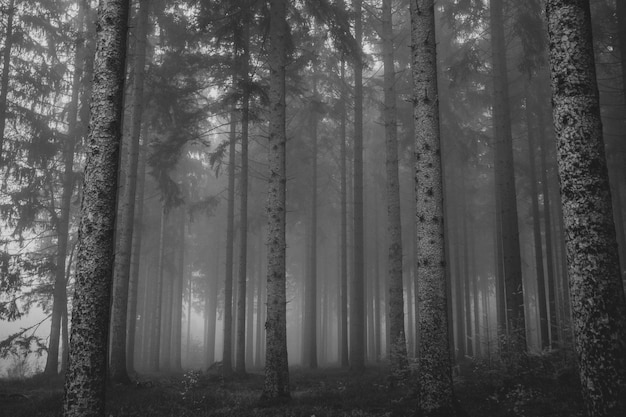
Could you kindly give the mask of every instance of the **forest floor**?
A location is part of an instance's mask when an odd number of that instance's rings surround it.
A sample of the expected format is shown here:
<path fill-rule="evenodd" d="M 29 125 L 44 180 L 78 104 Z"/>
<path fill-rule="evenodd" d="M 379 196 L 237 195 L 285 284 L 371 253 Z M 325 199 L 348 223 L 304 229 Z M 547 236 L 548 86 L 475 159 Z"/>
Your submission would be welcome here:
<path fill-rule="evenodd" d="M 416 403 L 415 389 L 410 375 L 405 382 L 395 383 L 392 387 L 385 367 L 369 367 L 365 372 L 357 375 L 335 368 L 314 370 L 292 369 L 290 373 L 292 400 L 286 404 L 261 404 L 259 400 L 263 386 L 262 372 L 225 379 L 213 371 L 203 373 L 195 371 L 170 376 L 140 375 L 134 385 L 111 385 L 107 393 L 107 417 L 224 416 L 240 417 L 251 416 L 282 416 L 305 417 L 340 416 L 413 416 Z M 552 369 L 518 373 L 514 378 L 502 370 L 495 370 L 484 365 L 469 362 L 458 369 L 462 375 L 455 377 L 455 391 L 461 407 L 468 417 L 512 416 L 543 417 L 576 417 L 585 415 L 575 372 L 556 372 Z M 0 380 L 0 417 L 26 417 L 61 416 L 63 389 L 62 379 L 50 380 L 37 376 L 31 379 L 15 380 Z"/>

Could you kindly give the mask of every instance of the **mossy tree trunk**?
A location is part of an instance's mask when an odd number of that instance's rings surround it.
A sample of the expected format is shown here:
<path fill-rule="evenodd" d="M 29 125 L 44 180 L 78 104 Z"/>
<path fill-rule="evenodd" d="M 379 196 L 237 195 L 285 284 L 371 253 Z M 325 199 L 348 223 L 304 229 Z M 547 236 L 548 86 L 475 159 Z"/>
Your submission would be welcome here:
<path fill-rule="evenodd" d="M 92 92 L 87 154 L 82 195 L 71 333 L 69 365 L 66 377 L 64 403 L 64 417 L 104 416 L 109 322 L 113 266 L 117 181 L 122 120 L 127 28 L 129 0 L 101 0 L 98 7 L 96 54 L 94 69 L 94 82 Z"/>
<path fill-rule="evenodd" d="M 589 0 L 547 0 L 547 10 L 550 44 L 550 65 L 554 124 L 557 140 L 557 157 L 566 241 L 567 263 L 575 345 L 578 358 L 583 396 L 589 417 L 626 415 L 626 303 L 621 277 L 603 137 L 592 40 Z"/>

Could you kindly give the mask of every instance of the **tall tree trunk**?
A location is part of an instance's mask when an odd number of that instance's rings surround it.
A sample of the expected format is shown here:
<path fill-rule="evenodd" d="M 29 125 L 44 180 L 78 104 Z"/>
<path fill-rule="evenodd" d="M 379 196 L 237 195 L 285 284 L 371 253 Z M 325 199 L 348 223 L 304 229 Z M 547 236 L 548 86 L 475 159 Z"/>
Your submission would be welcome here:
<path fill-rule="evenodd" d="M 4 133 L 6 123 L 7 100 L 9 83 L 10 67 L 11 54 L 13 46 L 13 23 L 15 12 L 14 0 L 10 0 L 6 11 L 7 17 L 6 29 L 2 60 L 3 64 L 2 72 L 0 82 L 0 166 L 3 162 L 4 138 L 5 138 Z"/>
<path fill-rule="evenodd" d="M 119 166 L 119 148 L 121 141 L 121 123 L 122 119 L 127 29 L 129 2 L 125 0 L 104 0 L 99 3 L 94 81 L 91 102 L 90 129 L 82 195 L 74 298 L 73 303 L 69 365 L 66 377 L 64 403 L 64 417 L 105 416 L 105 398 L 108 336 L 114 250 L 114 229 L 116 210 L 117 177 Z"/>
<path fill-rule="evenodd" d="M 388 251 L 389 309 L 390 340 L 391 344 L 389 349 L 391 369 L 392 374 L 405 371 L 408 365 L 404 318 L 402 243 L 400 201 L 400 191 L 398 169 L 397 115 L 395 83 L 396 83 L 393 37 L 392 0 L 383 0 L 382 7 L 382 31 L 384 74 L 384 104 L 383 113 L 385 130 L 387 189 L 387 235 L 389 244 Z"/>
<path fill-rule="evenodd" d="M 206 366 L 209 367 L 215 362 L 215 348 L 218 295 L 218 286 L 220 274 L 220 269 L 221 259 L 220 255 L 221 243 L 219 239 L 216 239 L 215 258 L 215 273 L 213 277 L 207 271 L 207 288 L 208 293 L 205 302 L 205 311 L 207 323 L 206 328 L 205 342 L 206 346 Z"/>
<path fill-rule="evenodd" d="M 626 306 L 626 301 L 622 284 L 602 130 L 592 39 L 589 0 L 547 0 L 547 11 L 550 45 L 550 63 L 554 125 L 557 139 L 558 168 L 565 229 L 569 283 L 576 351 L 578 355 L 581 384 L 588 416 L 626 416 Z"/>
<path fill-rule="evenodd" d="M 109 368 L 109 376 L 112 382 L 125 384 L 130 383 L 127 365 L 127 346 L 129 291 L 131 260 L 135 219 L 135 203 L 136 197 L 140 138 L 144 98 L 144 81 L 147 31 L 149 10 L 149 2 L 145 0 L 140 0 L 137 18 L 136 42 L 133 66 L 134 73 L 132 91 L 132 108 L 131 131 L 128 141 L 128 145 L 125 172 L 125 180 L 120 198 L 120 215 L 118 219 L 118 245 L 115 258 L 113 292 L 113 300 L 111 318 L 111 348 Z"/>
<path fill-rule="evenodd" d="M 287 0 L 270 0 L 269 58 L 270 78 L 269 101 L 269 172 L 268 195 L 266 211 L 268 216 L 267 291 L 267 319 L 265 323 L 266 333 L 266 355 L 265 378 L 262 399 L 268 401 L 286 400 L 290 398 L 286 329 L 286 87 L 285 83 L 286 51 L 288 32 L 286 18 Z"/>
<path fill-rule="evenodd" d="M 416 263 L 419 280 L 419 332 L 420 336 L 418 386 L 418 414 L 422 416 L 455 415 L 451 367 L 451 358 L 448 337 L 448 315 L 445 264 L 443 189 L 438 101 L 434 0 L 416 0 L 411 2 L 410 10 L 411 14 L 413 93 L 413 102 L 415 125 L 415 175 L 416 209 Z"/>
<path fill-rule="evenodd" d="M 365 315 L 364 300 L 365 296 L 364 285 L 365 280 L 364 261 L 364 235 L 363 192 L 363 99 L 362 62 L 361 57 L 356 55 L 353 62 L 354 76 L 354 166 L 353 188 L 354 198 L 353 204 L 354 238 L 353 269 L 351 279 L 352 284 L 350 290 L 350 369 L 356 372 L 362 371 L 365 367 Z M 358 48 L 361 49 L 362 39 L 362 0 L 352 0 L 355 23 L 354 35 Z"/>
<path fill-rule="evenodd" d="M 244 40 L 242 57 L 241 74 L 240 80 L 243 85 L 242 89 L 241 138 L 240 204 L 240 241 L 238 287 L 237 339 L 236 344 L 236 372 L 242 374 L 246 372 L 246 301 L 247 291 L 246 287 L 247 273 L 248 218 L 248 154 L 250 83 L 249 67 L 250 63 L 249 44 L 249 8 L 247 0 L 243 5 L 244 9 L 243 40 Z M 248 349 L 253 348 L 248 345 Z"/>
<path fill-rule="evenodd" d="M 231 113 L 229 141 L 228 196 L 227 218 L 226 239 L 226 263 L 224 285 L 224 324 L 222 370 L 225 376 L 230 375 L 233 371 L 232 363 L 233 315 L 233 283 L 234 241 L 235 181 L 235 158 L 236 128 L 236 117 L 235 110 L 232 108 Z"/>
<path fill-rule="evenodd" d="M 183 300 L 183 293 L 185 278 L 185 265 L 186 213 L 184 206 L 180 206 L 178 216 L 179 216 L 177 230 L 178 237 L 177 254 L 173 257 L 177 260 L 176 271 L 173 276 L 172 307 L 172 322 L 171 335 L 172 347 L 171 370 L 179 373 L 182 369 L 182 322 Z"/>
<path fill-rule="evenodd" d="M 153 371 L 160 371 L 161 345 L 161 335 L 163 303 L 164 270 L 165 260 L 165 229 L 167 214 L 165 202 L 161 202 L 161 207 L 158 259 L 155 290 L 153 312 L 151 338 L 151 343 L 149 369 Z"/>
<path fill-rule="evenodd" d="M 347 102 L 347 94 L 344 82 L 342 82 L 341 96 L 340 147 L 340 186 L 341 190 L 340 239 L 340 316 L 340 345 L 339 347 L 341 367 L 346 369 L 349 365 L 348 314 L 348 267 L 347 210 L 347 136 L 346 132 L 347 128 L 347 116 L 346 112 Z M 341 62 L 340 74 L 341 80 L 345 82 L 345 70 L 346 64 L 343 58 Z"/>
<path fill-rule="evenodd" d="M 78 126 L 78 113 L 80 93 L 83 73 L 83 65 L 85 58 L 84 39 L 83 34 L 85 17 L 88 6 L 85 1 L 80 1 L 77 19 L 77 30 L 80 34 L 76 42 L 75 63 L 73 75 L 72 92 L 68 114 L 68 134 L 64 143 L 63 154 L 63 176 L 62 191 L 59 216 L 54 216 L 57 234 L 57 250 L 50 335 L 49 340 L 48 353 L 44 375 L 54 375 L 58 374 L 59 356 L 59 345 L 63 312 L 67 309 L 66 278 L 66 260 L 68 252 L 68 247 L 71 200 L 74 188 L 74 174 L 73 169 L 75 144 L 80 134 Z M 10 3 L 9 22 L 13 16 L 13 0 Z M 4 123 L 0 122 L 0 128 L 4 131 Z M 7 37 L 6 44 L 12 41 Z M 7 32 L 11 31 L 12 27 L 8 27 Z M 4 65 L 9 64 L 8 59 Z M 4 116 L 0 115 L 4 121 Z"/>
<path fill-rule="evenodd" d="M 549 324 L 547 308 L 546 292 L 541 231 L 536 173 L 535 150 L 536 146 L 535 141 L 535 135 L 531 108 L 527 93 L 526 106 L 526 116 L 529 159 L 529 165 L 531 189 L 531 198 L 533 218 L 533 230 L 535 261 L 535 266 L 537 282 L 537 302 L 539 314 L 541 344 L 540 345 L 543 350 L 550 346 L 549 329 Z"/>
<path fill-rule="evenodd" d="M 523 289 L 520 250 L 513 154 L 506 54 L 503 9 L 503 0 L 490 0 L 491 40 L 493 55 L 494 104 L 493 109 L 495 147 L 496 158 L 495 169 L 497 178 L 501 179 L 497 191 L 500 196 L 501 202 L 502 248 L 505 286 L 507 330 L 508 334 L 507 352 L 513 355 L 526 351 L 526 338 Z"/>
<path fill-rule="evenodd" d="M 546 254 L 546 276 L 548 284 L 549 322 L 551 346 L 557 349 L 559 340 L 559 326 L 557 318 L 556 274 L 554 262 L 555 258 L 554 256 L 553 241 L 552 214 L 548 181 L 548 174 L 546 138 L 545 131 L 546 125 L 541 107 L 537 113 L 537 120 L 539 136 L 537 151 L 540 157 L 542 194 L 545 238 Z"/>
<path fill-rule="evenodd" d="M 312 148 L 312 170 L 311 177 L 312 181 L 311 188 L 311 206 L 308 238 L 309 236 L 308 251 L 307 255 L 308 259 L 308 266 L 305 276 L 308 278 L 305 286 L 305 321 L 304 325 L 305 333 L 303 340 L 306 348 L 302 351 L 307 354 L 303 359 L 303 364 L 311 369 L 316 369 L 318 365 L 317 340 L 317 283 L 318 279 L 317 274 L 317 207 L 318 169 L 317 165 L 318 153 L 318 144 L 317 129 L 318 125 L 317 110 L 318 100 L 316 83 L 314 79 L 313 84 L 313 94 L 309 118 L 310 137 Z"/>

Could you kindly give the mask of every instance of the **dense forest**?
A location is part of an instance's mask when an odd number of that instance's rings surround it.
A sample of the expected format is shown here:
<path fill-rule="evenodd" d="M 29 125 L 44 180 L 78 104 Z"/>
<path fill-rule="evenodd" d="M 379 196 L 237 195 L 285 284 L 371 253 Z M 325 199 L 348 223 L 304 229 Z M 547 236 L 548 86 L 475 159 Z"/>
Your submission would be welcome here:
<path fill-rule="evenodd" d="M 626 409 L 626 0 L 98 0 L 1 0 L 0 13 L 0 415 L 129 416 L 245 416 L 625 416 Z"/>

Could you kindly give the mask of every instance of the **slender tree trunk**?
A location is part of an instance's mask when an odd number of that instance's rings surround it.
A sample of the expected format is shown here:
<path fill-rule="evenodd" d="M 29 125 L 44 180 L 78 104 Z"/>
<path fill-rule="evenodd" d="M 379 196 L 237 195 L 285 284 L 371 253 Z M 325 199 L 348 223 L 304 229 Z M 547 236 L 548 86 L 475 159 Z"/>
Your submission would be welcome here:
<path fill-rule="evenodd" d="M 247 273 L 248 218 L 248 153 L 249 119 L 250 85 L 249 66 L 250 57 L 249 52 L 249 28 L 248 1 L 243 4 L 244 14 L 243 37 L 244 41 L 242 58 L 242 73 L 240 78 L 243 83 L 242 109 L 241 120 L 242 131 L 241 136 L 241 159 L 240 184 L 240 245 L 239 260 L 238 293 L 237 334 L 236 349 L 236 372 L 242 374 L 246 372 L 246 301 L 247 291 L 246 287 Z M 253 348 L 248 345 L 248 349 Z"/>
<path fill-rule="evenodd" d="M 83 73 L 83 63 L 85 59 L 84 39 L 83 37 L 85 16 L 88 6 L 85 1 L 80 1 L 77 22 L 77 30 L 80 34 L 76 43 L 75 64 L 73 75 L 72 92 L 68 114 L 68 134 L 64 143 L 63 154 L 63 164 L 64 168 L 61 200 L 59 217 L 55 216 L 57 233 L 57 250 L 50 335 L 49 340 L 48 353 L 44 375 L 54 375 L 58 374 L 59 356 L 59 345 L 63 312 L 67 310 L 66 275 L 66 260 L 68 251 L 69 228 L 71 203 L 74 187 L 74 174 L 73 169 L 75 144 L 81 131 L 78 127 L 78 113 L 80 93 Z M 10 1 L 9 21 L 13 16 L 13 0 Z M 3 121 L 0 127 L 4 131 Z M 8 26 L 7 31 L 13 29 Z M 5 61 L 6 66 L 10 62 Z M 0 113 L 0 117 L 5 118 Z M 8 38 L 6 42 L 10 42 Z"/>
<path fill-rule="evenodd" d="M 215 361 L 215 351 L 216 325 L 218 302 L 218 286 L 220 274 L 220 268 L 221 258 L 220 254 L 221 250 L 221 243 L 219 239 L 216 239 L 215 258 L 215 273 L 213 277 L 207 272 L 208 288 L 208 292 L 205 304 L 206 316 L 207 323 L 206 328 L 206 334 L 205 338 L 206 342 L 206 364 L 209 368 Z"/>
<path fill-rule="evenodd" d="M 354 238 L 354 250 L 353 259 L 354 265 L 351 278 L 350 299 L 350 369 L 356 372 L 362 371 L 365 367 L 365 312 L 364 303 L 365 293 L 364 284 L 365 280 L 364 261 L 364 235 L 363 192 L 363 99 L 362 64 L 360 56 L 356 56 L 353 63 L 354 73 L 354 166 L 353 188 L 354 198 L 353 204 Z M 361 49 L 362 37 L 362 0 L 352 0 L 355 23 L 354 35 L 358 48 Z"/>
<path fill-rule="evenodd" d="M 536 148 L 534 127 L 532 121 L 532 113 L 529 101 L 527 95 L 526 108 L 526 112 L 527 134 L 529 150 L 529 165 L 531 189 L 531 198 L 533 218 L 533 229 L 535 260 L 535 264 L 537 283 L 537 301 L 540 325 L 540 345 L 543 350 L 550 346 L 549 329 L 545 283 L 542 240 L 541 237 L 541 228 L 539 214 L 539 206 L 536 174 L 535 149 Z"/>
<path fill-rule="evenodd" d="M 491 41 L 492 45 L 493 58 L 494 102 L 493 110 L 496 162 L 496 176 L 501 179 L 497 192 L 501 197 L 502 248 L 505 285 L 506 307 L 506 315 L 508 335 L 507 352 L 514 355 L 526 351 L 526 337 L 524 307 L 524 300 L 521 263 L 514 168 L 509 97 L 503 10 L 503 0 L 490 0 Z"/>
<path fill-rule="evenodd" d="M 225 376 L 229 375 L 233 372 L 232 361 L 232 351 L 233 309 L 232 305 L 233 301 L 233 287 L 234 233 L 235 179 L 235 154 L 236 132 L 236 120 L 234 108 L 231 113 L 229 142 L 228 195 L 227 221 L 226 236 L 226 264 L 224 286 L 224 325 L 222 370 Z"/>
<path fill-rule="evenodd" d="M 159 241 L 158 261 L 155 291 L 152 324 L 150 358 L 149 368 L 153 371 L 160 371 L 161 345 L 161 327 L 162 321 L 163 299 L 164 274 L 165 256 L 165 228 L 167 215 L 165 202 L 161 202 L 161 209 Z"/>
<path fill-rule="evenodd" d="M 131 131 L 128 141 L 128 157 L 126 158 L 125 179 L 119 206 L 120 214 L 118 221 L 118 245 L 116 249 L 114 272 L 111 336 L 111 348 L 109 368 L 109 376 L 112 382 L 130 384 L 127 365 L 127 344 L 129 295 L 131 260 L 135 219 L 135 205 L 137 185 L 140 134 L 141 130 L 144 98 L 144 82 L 147 28 L 148 24 L 149 4 L 148 0 L 140 0 L 137 19 L 136 42 L 133 66 L 134 72 L 132 91 L 132 108 Z"/>
<path fill-rule="evenodd" d="M 173 347 L 171 363 L 171 370 L 178 372 L 182 370 L 182 322 L 183 300 L 183 293 L 185 278 L 185 265 L 186 215 L 185 206 L 180 206 L 179 211 L 178 235 L 177 260 L 176 271 L 173 277 L 172 306 L 172 328 L 170 333 Z"/>
<path fill-rule="evenodd" d="M 537 151 L 540 157 L 543 210 L 546 253 L 546 276 L 548 285 L 549 323 L 551 346 L 557 349 L 559 342 L 559 326 L 557 318 L 556 287 L 556 279 L 554 259 L 552 217 L 548 179 L 548 173 L 546 139 L 545 131 L 546 125 L 543 115 L 543 109 L 539 108 L 537 112 L 536 111 L 539 136 L 538 138 Z"/>
<path fill-rule="evenodd" d="M 413 0 L 411 4 L 412 61 L 415 131 L 415 171 L 417 255 L 416 263 L 419 280 L 419 329 L 420 333 L 418 387 L 418 416 L 455 416 L 451 366 L 451 358 L 448 337 L 448 315 L 445 264 L 443 189 L 437 82 L 437 73 L 434 4 L 434 0 Z"/>
<path fill-rule="evenodd" d="M 117 182 L 123 101 L 127 28 L 129 2 L 124 0 L 104 0 L 99 3 L 94 82 L 91 103 L 90 129 L 82 195 L 77 257 L 77 265 L 72 319 L 69 366 L 66 376 L 64 403 L 64 417 L 105 416 L 105 398 L 108 337 L 113 265 Z"/>
<path fill-rule="evenodd" d="M 340 254 L 341 258 L 340 263 L 340 316 L 340 347 L 339 347 L 341 367 L 345 368 L 349 367 L 348 312 L 348 266 L 347 211 L 347 146 L 346 142 L 347 138 L 346 130 L 347 120 L 346 108 L 347 104 L 347 95 L 345 87 L 341 88 L 341 110 L 340 133 L 340 183 L 341 192 L 340 247 Z M 341 80 L 345 82 L 345 60 L 342 59 L 341 63 L 340 74 Z"/>
<path fill-rule="evenodd" d="M 269 105 L 269 174 L 268 195 L 266 211 L 268 217 L 267 292 L 266 352 L 265 380 L 262 399 L 267 401 L 288 400 L 290 396 L 286 330 L 286 117 L 286 87 L 285 83 L 286 49 L 288 30 L 286 19 L 287 0 L 270 0 L 269 58 L 270 76 Z"/>
<path fill-rule="evenodd" d="M 4 132 L 6 124 L 7 101 L 9 82 L 10 68 L 11 54 L 13 46 L 13 23 L 15 12 L 14 0 L 10 0 L 6 11 L 7 17 L 6 29 L 2 60 L 3 64 L 0 82 L 0 164 L 3 163 L 4 137 L 5 139 Z"/>
<path fill-rule="evenodd" d="M 554 127 L 556 131 L 559 177 L 565 229 L 569 283 L 576 351 L 578 355 L 581 384 L 588 416 L 626 416 L 626 307 L 626 302 L 621 276 L 603 139 L 592 39 L 589 0 L 547 0 L 547 10 L 550 44 L 550 63 Z"/>
<path fill-rule="evenodd" d="M 383 114 L 385 130 L 387 189 L 387 235 L 389 244 L 388 251 L 389 309 L 390 343 L 390 361 L 392 374 L 405 371 L 408 365 L 404 318 L 402 243 L 400 203 L 400 191 L 398 171 L 398 160 L 396 92 L 395 87 L 396 82 L 393 37 L 392 6 L 392 0 L 383 0 L 382 7 L 382 31 L 384 74 L 384 103 Z"/>
<path fill-rule="evenodd" d="M 317 207 L 318 169 L 317 165 L 318 153 L 318 144 L 317 129 L 318 125 L 317 110 L 318 100 L 316 83 L 314 79 L 313 84 L 313 95 L 310 112 L 309 119 L 310 138 L 312 147 L 312 170 L 311 177 L 312 179 L 311 190 L 312 195 L 311 200 L 310 223 L 308 236 L 309 240 L 307 258 L 308 256 L 308 266 L 305 276 L 308 278 L 305 286 L 305 323 L 303 327 L 306 333 L 303 339 L 305 346 L 304 352 L 306 353 L 303 364 L 311 369 L 316 369 L 318 365 L 317 338 L 317 283 L 318 279 L 317 274 Z"/>

